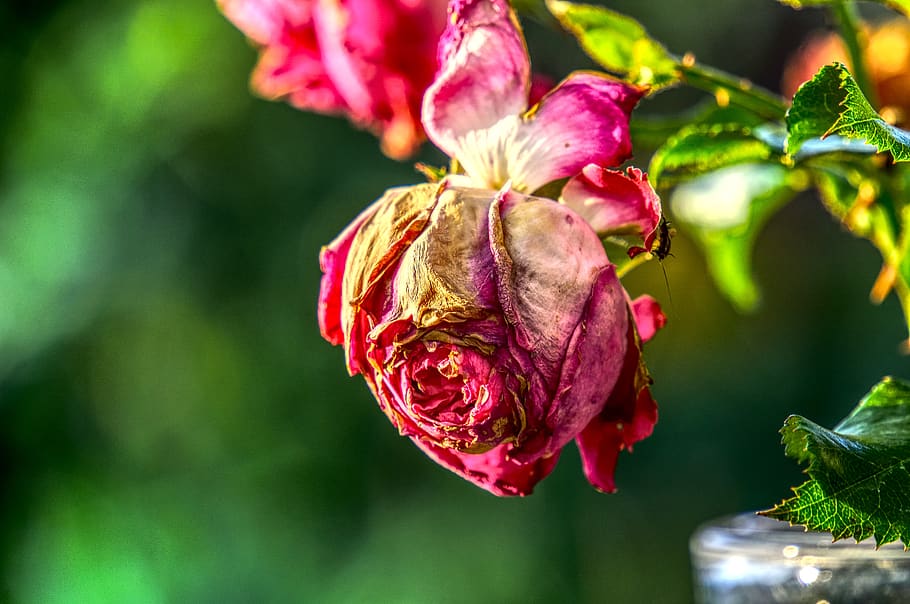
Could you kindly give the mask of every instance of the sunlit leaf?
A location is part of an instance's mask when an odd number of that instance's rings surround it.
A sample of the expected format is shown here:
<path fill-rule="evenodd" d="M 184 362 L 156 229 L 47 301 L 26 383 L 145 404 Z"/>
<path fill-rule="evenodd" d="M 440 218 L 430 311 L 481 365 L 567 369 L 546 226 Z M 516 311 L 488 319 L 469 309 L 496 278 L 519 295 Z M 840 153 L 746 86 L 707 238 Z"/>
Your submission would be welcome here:
<path fill-rule="evenodd" d="M 562 26 L 576 37 L 585 52 L 608 71 L 634 84 L 647 87 L 651 93 L 681 82 L 711 94 L 720 106 L 734 105 L 747 109 L 767 119 L 783 119 L 786 112 L 786 104 L 780 96 L 757 87 L 745 79 L 736 77 L 696 61 L 693 55 L 676 56 L 648 34 L 642 25 L 635 19 L 600 6 L 577 4 L 563 0 L 546 0 L 547 7 Z"/>
<path fill-rule="evenodd" d="M 792 106 L 787 115 L 786 120 L 788 129 L 787 152 L 792 155 L 800 151 L 804 144 L 813 139 L 826 137 L 835 134 L 864 140 L 881 151 L 891 153 L 895 161 L 910 161 L 910 133 L 888 123 L 874 110 L 845 66 L 839 62 L 821 68 L 811 80 L 802 85 L 794 96 Z"/>
<path fill-rule="evenodd" d="M 788 417 L 781 432 L 786 455 L 800 462 L 809 462 L 806 471 L 811 479 L 794 489 L 795 496 L 762 513 L 770 517 L 805 526 L 811 530 L 831 532 L 835 540 L 851 537 L 858 542 L 873 536 L 878 546 L 898 540 L 910 546 L 910 396 L 910 383 L 886 377 L 870 391 L 849 416 L 832 430 L 828 430 L 800 416 Z"/>
<path fill-rule="evenodd" d="M 770 159 L 775 153 L 774 149 L 765 142 L 754 136 L 751 127 L 736 123 L 728 124 L 715 124 L 709 123 L 685 127 L 667 141 L 653 156 L 649 168 L 649 174 L 656 187 L 663 188 L 671 186 L 679 181 L 732 165 L 750 162 L 758 162 Z"/>
<path fill-rule="evenodd" d="M 607 70 L 621 76 L 638 85 L 659 88 L 679 82 L 678 60 L 647 33 L 643 26 L 634 19 L 603 7 L 583 4 L 576 4 L 560 0 L 548 0 L 547 5 L 551 12 L 567 30 L 577 37 L 583 49 Z"/>

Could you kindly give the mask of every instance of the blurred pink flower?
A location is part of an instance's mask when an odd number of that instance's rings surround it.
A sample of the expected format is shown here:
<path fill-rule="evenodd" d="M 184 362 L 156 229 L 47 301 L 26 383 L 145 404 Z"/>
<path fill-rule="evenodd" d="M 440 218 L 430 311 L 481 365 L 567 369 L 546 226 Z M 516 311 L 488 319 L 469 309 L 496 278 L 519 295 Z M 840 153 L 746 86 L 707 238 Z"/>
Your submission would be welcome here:
<path fill-rule="evenodd" d="M 379 135 L 384 153 L 399 160 L 413 154 L 424 138 L 419 115 L 421 99 L 436 70 L 436 47 L 445 23 L 446 0 L 218 0 L 219 7 L 232 22 L 260 47 L 260 57 L 252 77 L 252 87 L 259 94 L 268 99 L 286 98 L 295 107 L 321 113 L 346 115 L 356 124 Z"/>

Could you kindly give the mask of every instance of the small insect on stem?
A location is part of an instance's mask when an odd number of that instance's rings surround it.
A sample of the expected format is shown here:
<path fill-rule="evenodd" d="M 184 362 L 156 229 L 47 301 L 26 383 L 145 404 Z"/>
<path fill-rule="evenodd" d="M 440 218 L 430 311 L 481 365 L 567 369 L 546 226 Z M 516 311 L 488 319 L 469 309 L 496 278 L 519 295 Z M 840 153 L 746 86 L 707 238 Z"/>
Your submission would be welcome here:
<path fill-rule="evenodd" d="M 658 226 L 655 228 L 656 236 L 650 244 L 650 249 L 636 246 L 631 247 L 626 251 L 630 259 L 634 259 L 642 253 L 649 253 L 656 257 L 661 262 L 661 266 L 670 302 L 672 306 L 672 294 L 670 288 L 669 279 L 666 269 L 662 263 L 665 258 L 671 255 L 671 241 L 676 233 L 664 216 L 661 216 Z"/>
<path fill-rule="evenodd" d="M 656 236 L 650 245 L 650 249 L 637 246 L 630 247 L 626 252 L 631 260 L 643 253 L 650 253 L 657 257 L 660 261 L 671 255 L 671 240 L 675 233 L 675 229 L 672 229 L 669 222 L 662 215 L 656 230 Z"/>

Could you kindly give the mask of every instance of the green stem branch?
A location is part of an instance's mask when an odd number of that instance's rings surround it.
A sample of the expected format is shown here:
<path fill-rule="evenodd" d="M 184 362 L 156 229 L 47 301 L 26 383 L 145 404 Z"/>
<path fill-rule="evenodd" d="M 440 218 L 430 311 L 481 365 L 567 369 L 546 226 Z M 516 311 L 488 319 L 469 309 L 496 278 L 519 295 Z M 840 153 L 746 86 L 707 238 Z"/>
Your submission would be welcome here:
<path fill-rule="evenodd" d="M 704 90 L 714 95 L 719 101 L 728 102 L 750 110 L 765 118 L 773 120 L 784 120 L 788 107 L 784 99 L 755 85 L 746 79 L 738 78 L 720 70 L 691 61 L 684 57 L 679 64 L 680 73 L 684 81 L 691 86 Z"/>
<path fill-rule="evenodd" d="M 630 273 L 635 269 L 656 257 L 651 252 L 644 252 L 627 261 L 616 267 L 617 276 L 621 279 Z"/>

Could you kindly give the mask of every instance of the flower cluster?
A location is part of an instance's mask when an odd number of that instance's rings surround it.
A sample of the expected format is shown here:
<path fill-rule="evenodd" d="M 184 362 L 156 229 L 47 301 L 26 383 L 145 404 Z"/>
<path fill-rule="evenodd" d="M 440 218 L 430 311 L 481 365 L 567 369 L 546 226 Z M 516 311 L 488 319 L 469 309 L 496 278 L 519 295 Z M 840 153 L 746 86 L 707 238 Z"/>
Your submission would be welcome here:
<path fill-rule="evenodd" d="M 649 247 L 661 216 L 659 200 L 640 170 L 611 171 L 630 156 L 629 115 L 644 91 L 595 72 L 574 72 L 530 108 L 531 71 L 527 49 L 516 17 L 504 0 L 454 0 L 439 48 L 439 69 L 423 100 L 422 119 L 427 136 L 462 168 L 438 183 L 392 189 L 365 211 L 320 255 L 323 275 L 319 307 L 320 328 L 327 341 L 345 347 L 349 373 L 362 374 L 384 412 L 399 431 L 440 464 L 497 495 L 525 495 L 552 470 L 564 445 L 576 440 L 588 480 L 599 490 L 615 491 L 613 475 L 618 453 L 651 433 L 657 413 L 640 347 L 665 321 L 655 301 L 647 296 L 632 301 L 624 290 L 599 238 L 612 234 L 636 235 Z M 540 187 L 567 179 L 558 200 L 533 195 Z"/>

